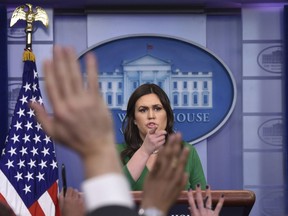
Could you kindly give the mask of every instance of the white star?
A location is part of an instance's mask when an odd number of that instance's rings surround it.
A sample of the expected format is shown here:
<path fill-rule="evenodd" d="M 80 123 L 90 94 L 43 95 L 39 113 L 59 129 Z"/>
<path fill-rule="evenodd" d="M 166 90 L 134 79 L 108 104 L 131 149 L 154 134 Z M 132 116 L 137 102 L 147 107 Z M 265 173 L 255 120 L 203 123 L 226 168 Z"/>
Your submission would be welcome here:
<path fill-rule="evenodd" d="M 15 144 L 15 142 L 19 142 L 19 138 L 18 140 L 19 135 L 14 134 L 12 138 L 10 139 L 13 140 L 13 144 Z"/>
<path fill-rule="evenodd" d="M 19 167 L 20 170 L 22 167 L 25 167 L 25 163 L 24 165 L 25 160 L 21 160 L 21 158 L 18 164 L 17 164 Z"/>
<path fill-rule="evenodd" d="M 40 135 L 35 134 L 34 138 L 33 139 L 35 142 L 36 145 L 38 141 L 39 143 L 40 141 Z"/>
<path fill-rule="evenodd" d="M 30 119 L 31 117 L 34 116 L 35 116 L 34 110 L 31 109 L 26 113 L 29 114 Z"/>
<path fill-rule="evenodd" d="M 23 122 L 18 122 L 18 120 L 14 126 L 16 129 L 17 132 L 19 130 L 17 129 L 22 129 L 22 125 L 21 127 L 22 123 Z"/>
<path fill-rule="evenodd" d="M 50 142 L 51 142 L 51 140 L 49 136 L 45 135 L 44 142 L 45 140 L 46 144 Z"/>
<path fill-rule="evenodd" d="M 28 164 L 30 167 L 31 170 L 33 167 L 37 167 L 36 166 L 35 164 L 36 160 L 33 161 L 31 158 L 30 161 Z"/>
<path fill-rule="evenodd" d="M 37 83 L 33 83 L 32 87 L 33 89 L 33 91 L 37 91 Z"/>
<path fill-rule="evenodd" d="M 40 96 L 38 101 L 41 106 L 43 103 L 43 101 L 42 96 L 41 98 Z"/>
<path fill-rule="evenodd" d="M 29 100 L 33 103 L 37 102 L 36 101 L 36 97 L 34 96 Z"/>
<path fill-rule="evenodd" d="M 22 138 L 24 141 L 24 143 L 29 142 L 30 142 L 30 135 L 25 134 L 23 138 Z"/>
<path fill-rule="evenodd" d="M 41 180 L 45 180 L 44 177 L 44 172 L 42 175 L 39 171 L 39 174 L 35 177 L 38 178 L 39 183 Z"/>
<path fill-rule="evenodd" d="M 32 153 L 34 157 L 36 153 L 38 156 L 38 154 L 37 150 L 38 152 L 38 148 L 33 147 L 33 150 L 29 152 L 33 152 Z"/>
<path fill-rule="evenodd" d="M 25 89 L 25 92 L 29 90 L 31 90 L 30 86 L 31 85 L 26 82 L 25 86 L 22 87 Z"/>
<path fill-rule="evenodd" d="M 14 167 L 13 162 L 15 161 L 10 161 L 8 158 L 8 161 L 5 165 L 9 166 L 8 167 L 9 170 L 11 168 L 9 167 Z"/>
<path fill-rule="evenodd" d="M 38 76 L 38 72 L 36 71 L 34 71 L 34 78 L 37 78 Z"/>
<path fill-rule="evenodd" d="M 30 179 L 35 179 L 32 177 L 33 173 L 29 173 L 29 171 L 25 177 L 25 179 L 26 177 L 28 182 Z"/>
<path fill-rule="evenodd" d="M 26 125 L 23 125 L 27 128 L 27 132 L 29 129 L 33 129 L 32 124 L 34 122 L 31 122 L 27 121 Z"/>
<path fill-rule="evenodd" d="M 2 156 L 6 155 L 5 154 L 5 148 L 3 148 L 2 151 Z"/>
<path fill-rule="evenodd" d="M 41 158 L 41 163 L 39 165 L 41 168 L 42 169 L 45 167 L 47 167 L 46 162 L 47 164 L 47 161 L 43 161 Z"/>
<path fill-rule="evenodd" d="M 36 126 L 35 126 L 37 129 L 37 131 L 42 130 L 41 124 L 37 122 Z"/>
<path fill-rule="evenodd" d="M 24 103 L 28 103 L 27 99 L 28 97 L 29 96 L 25 96 L 23 94 L 21 99 L 18 99 L 22 102 L 22 106 Z"/>
<path fill-rule="evenodd" d="M 17 178 L 17 182 L 21 179 L 23 179 L 22 174 L 23 173 L 19 173 L 17 170 L 17 175 L 13 177 Z"/>
<path fill-rule="evenodd" d="M 25 188 L 23 189 L 25 192 L 26 195 L 28 192 L 31 192 L 30 187 L 32 187 L 25 184 Z"/>
<path fill-rule="evenodd" d="M 16 148 L 11 147 L 9 151 L 7 152 L 9 152 L 11 157 L 15 154 L 16 155 L 17 155 L 16 152 Z"/>
<path fill-rule="evenodd" d="M 56 169 L 57 167 L 57 162 L 53 160 L 51 164 L 49 165 L 53 167 L 53 171 L 55 167 Z"/>
<path fill-rule="evenodd" d="M 19 119 L 22 115 L 25 116 L 24 112 L 25 110 L 20 108 L 18 112 L 16 113 L 19 115 Z"/>
<path fill-rule="evenodd" d="M 27 151 L 27 146 L 26 149 L 23 145 L 22 148 L 20 151 L 22 153 L 22 157 L 24 154 L 28 154 Z"/>
<path fill-rule="evenodd" d="M 46 149 L 44 146 L 44 150 L 40 151 L 44 154 L 44 158 L 47 154 L 50 155 L 49 150 L 49 148 Z"/>

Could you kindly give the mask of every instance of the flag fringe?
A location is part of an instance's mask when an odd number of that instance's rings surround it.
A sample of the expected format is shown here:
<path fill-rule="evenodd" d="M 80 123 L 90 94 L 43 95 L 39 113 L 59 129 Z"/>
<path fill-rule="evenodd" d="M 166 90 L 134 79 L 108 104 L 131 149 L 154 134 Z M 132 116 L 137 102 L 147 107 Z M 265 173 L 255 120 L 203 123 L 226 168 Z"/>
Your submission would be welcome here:
<path fill-rule="evenodd" d="M 23 61 L 31 61 L 35 62 L 35 56 L 31 50 L 25 49 L 23 55 Z"/>

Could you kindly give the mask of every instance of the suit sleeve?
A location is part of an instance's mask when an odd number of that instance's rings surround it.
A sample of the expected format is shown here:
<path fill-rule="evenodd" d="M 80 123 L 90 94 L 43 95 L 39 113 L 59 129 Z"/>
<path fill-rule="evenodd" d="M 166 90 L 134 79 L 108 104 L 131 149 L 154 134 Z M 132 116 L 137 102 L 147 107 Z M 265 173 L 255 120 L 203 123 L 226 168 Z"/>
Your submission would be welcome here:
<path fill-rule="evenodd" d="M 82 184 L 82 189 L 84 193 L 87 212 L 92 212 L 107 206 L 116 206 L 125 208 L 130 209 L 134 209 L 134 203 L 130 192 L 130 188 L 128 182 L 123 174 L 109 173 L 104 175 L 98 176 L 85 180 Z"/>

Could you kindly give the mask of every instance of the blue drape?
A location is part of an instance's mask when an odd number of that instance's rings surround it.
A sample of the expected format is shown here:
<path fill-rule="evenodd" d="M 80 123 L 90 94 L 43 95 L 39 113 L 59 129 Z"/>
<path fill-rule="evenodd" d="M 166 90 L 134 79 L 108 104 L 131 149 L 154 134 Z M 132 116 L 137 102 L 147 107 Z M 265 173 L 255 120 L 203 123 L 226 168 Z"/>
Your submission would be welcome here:
<path fill-rule="evenodd" d="M 288 135 L 287 137 L 288 131 L 288 114 L 287 116 L 288 110 L 288 94 L 287 96 L 288 88 L 288 6 L 287 4 L 284 8 L 284 60 L 284 68 L 285 68 L 283 72 L 284 76 L 284 90 L 283 88 L 284 94 L 284 101 L 285 121 L 284 141 L 285 159 L 285 183 L 286 181 L 285 188 L 286 205 L 286 214 L 288 211 Z"/>
<path fill-rule="evenodd" d="M 1 153 L 0 151 L 1 154 L 3 146 L 8 130 L 8 72 L 7 51 L 7 13 L 6 6 L 0 4 L 0 58 L 0 104 L 1 102 L 0 109 L 0 147 Z"/>

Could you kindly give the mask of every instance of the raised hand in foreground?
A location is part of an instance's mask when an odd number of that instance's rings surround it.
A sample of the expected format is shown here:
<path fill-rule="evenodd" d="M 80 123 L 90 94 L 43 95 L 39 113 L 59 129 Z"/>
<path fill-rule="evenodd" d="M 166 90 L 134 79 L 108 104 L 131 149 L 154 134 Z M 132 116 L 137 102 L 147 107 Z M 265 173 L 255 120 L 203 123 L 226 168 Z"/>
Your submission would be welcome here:
<path fill-rule="evenodd" d="M 121 173 L 121 168 L 119 162 L 118 155 L 115 149 L 114 135 L 112 117 L 105 103 L 102 98 L 98 87 L 97 64 L 94 56 L 91 52 L 85 56 L 87 77 L 87 83 L 85 86 L 79 64 L 75 51 L 71 48 L 63 48 L 55 45 L 54 50 L 54 56 L 53 60 L 46 60 L 43 65 L 45 80 L 46 91 L 53 109 L 54 117 L 50 117 L 46 111 L 37 103 L 32 103 L 31 106 L 36 112 L 37 119 L 41 124 L 46 133 L 53 139 L 66 146 L 74 150 L 79 154 L 83 161 L 85 169 L 86 178 L 101 174 L 113 172 Z"/>
<path fill-rule="evenodd" d="M 211 191 L 209 186 L 206 187 L 206 195 L 204 199 L 203 199 L 200 185 L 197 185 L 196 188 L 195 198 L 193 195 L 192 189 L 188 191 L 187 195 L 190 207 L 190 211 L 191 215 L 196 216 L 218 216 L 222 208 L 224 201 L 224 195 L 221 196 L 214 210 L 212 208 L 212 200 Z"/>
<path fill-rule="evenodd" d="M 178 133 L 169 135 L 167 143 L 159 152 L 159 155 L 157 159 L 153 168 L 145 180 L 143 191 L 143 197 L 140 211 L 140 215 L 147 207 L 151 208 L 155 207 L 156 209 L 161 211 L 163 215 L 167 215 L 168 212 L 172 205 L 174 204 L 180 193 L 184 188 L 187 181 L 187 175 L 184 171 L 188 156 L 189 152 L 189 148 L 182 148 L 182 142 L 181 135 Z"/>
<path fill-rule="evenodd" d="M 59 198 L 59 202 L 62 216 L 83 216 L 85 215 L 85 211 L 84 200 L 83 194 L 79 193 L 78 190 L 74 189 L 69 187 L 64 197 L 63 189 L 61 192 Z"/>

